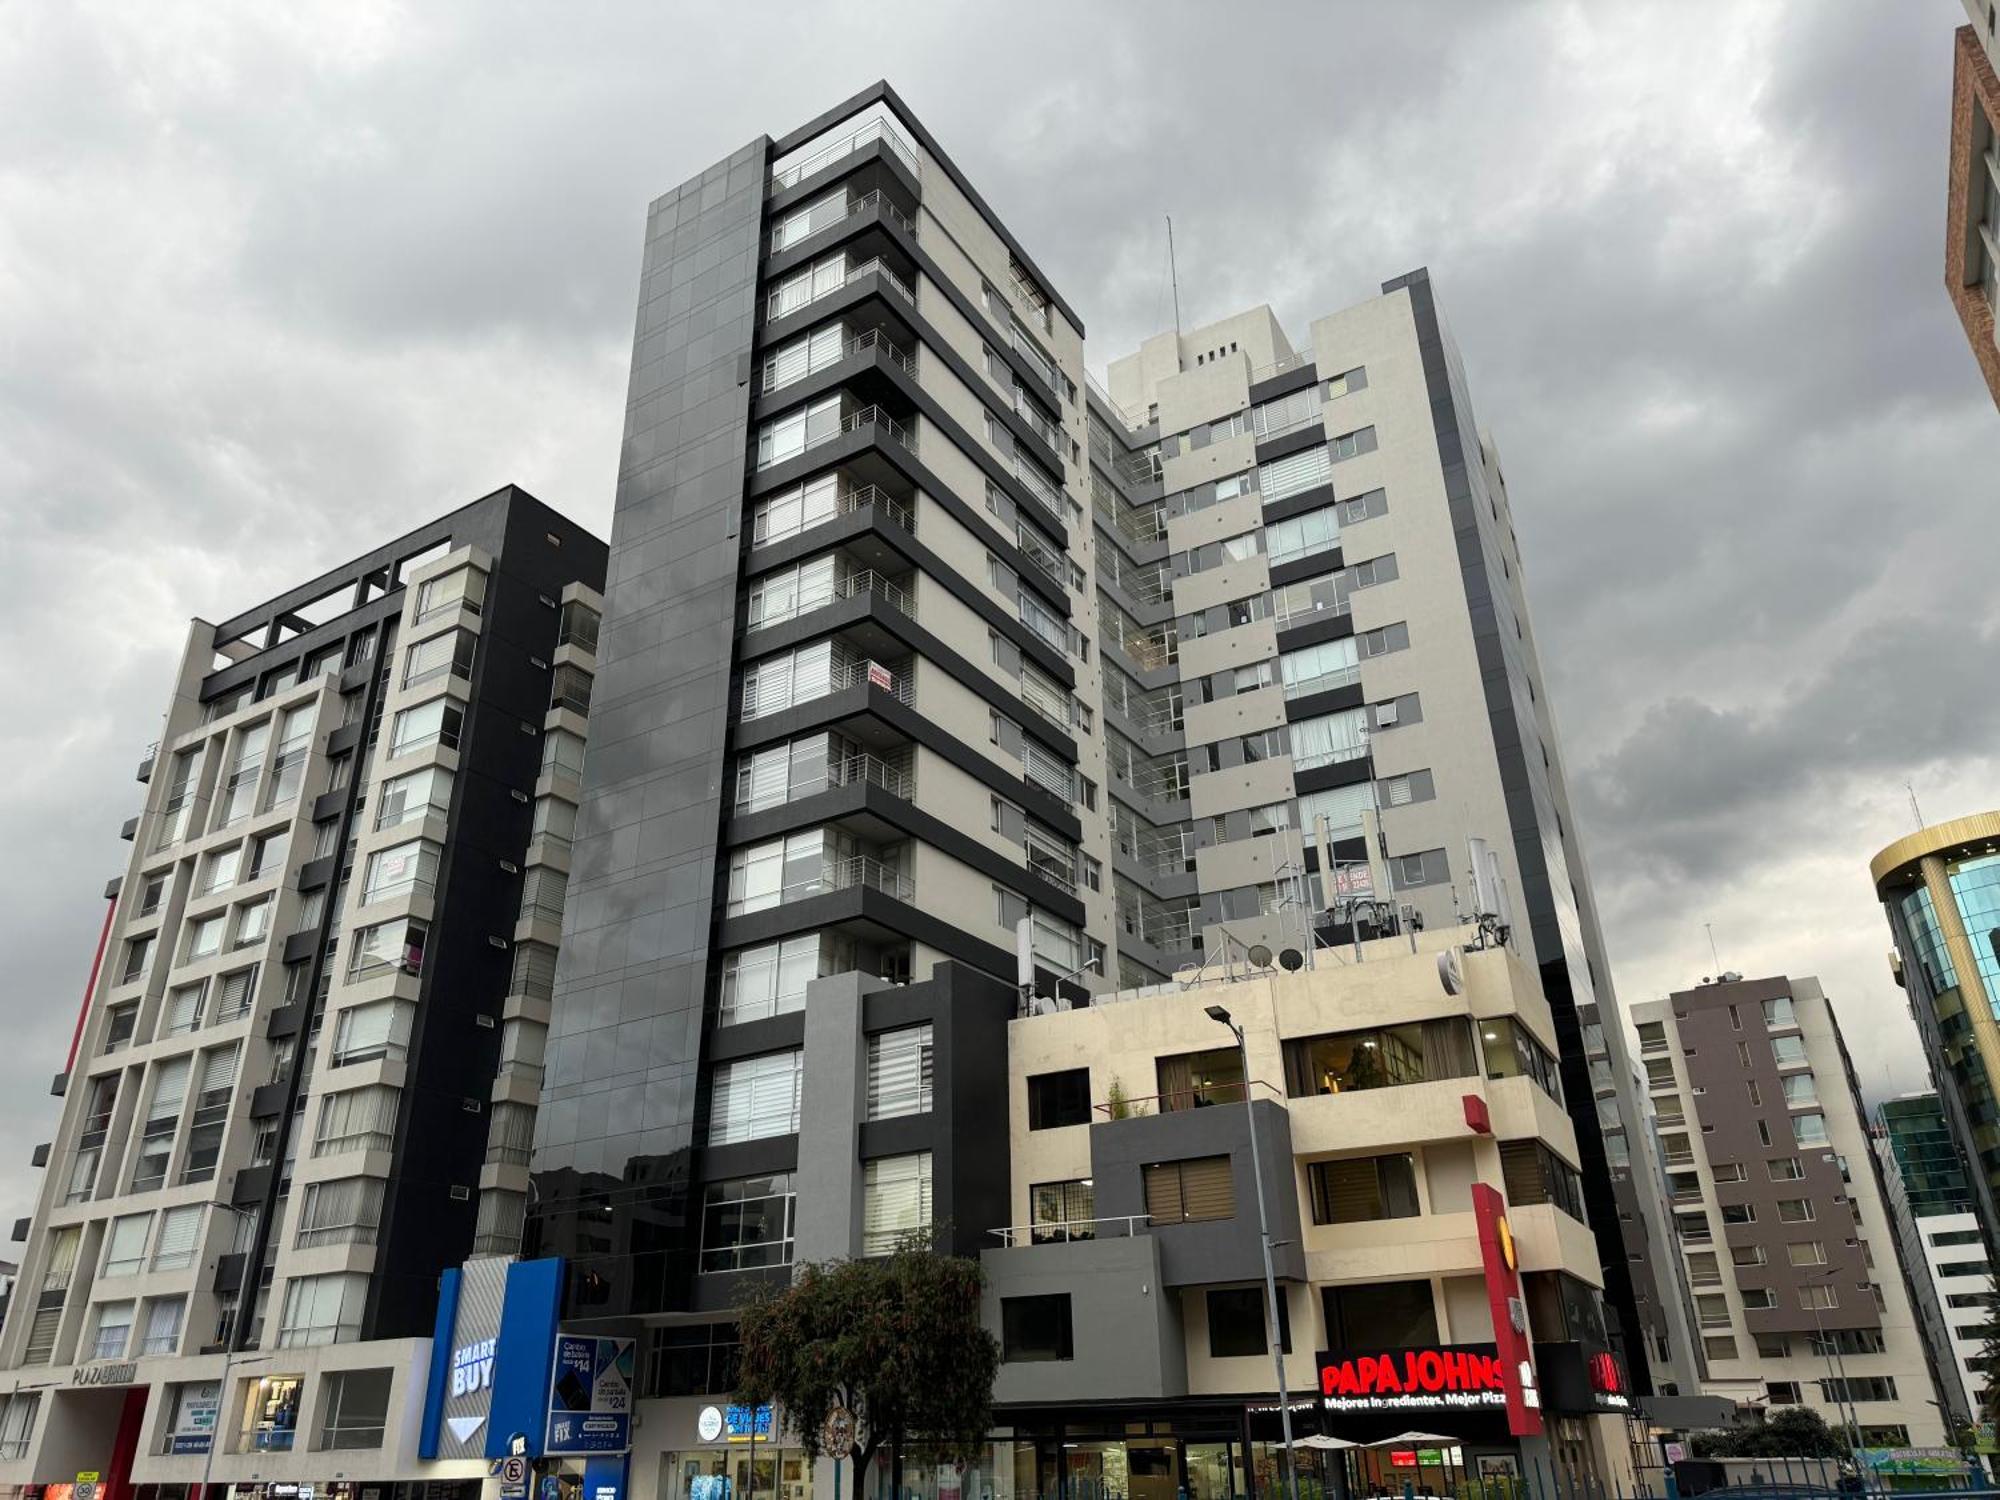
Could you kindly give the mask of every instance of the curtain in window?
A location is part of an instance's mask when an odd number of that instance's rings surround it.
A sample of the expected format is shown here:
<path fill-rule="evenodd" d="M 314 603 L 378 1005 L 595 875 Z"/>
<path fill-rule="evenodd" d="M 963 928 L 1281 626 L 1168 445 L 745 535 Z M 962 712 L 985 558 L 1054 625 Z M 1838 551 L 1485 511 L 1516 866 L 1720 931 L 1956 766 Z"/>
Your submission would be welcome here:
<path fill-rule="evenodd" d="M 864 1169 L 863 1255 L 890 1254 L 904 1236 L 930 1227 L 932 1216 L 931 1152 L 869 1160 Z"/>
<path fill-rule="evenodd" d="M 1469 1023 L 1462 1017 L 1446 1017 L 1422 1022 L 1422 1043 L 1425 1061 L 1425 1077 L 1429 1080 L 1474 1077 L 1479 1070 Z"/>
<path fill-rule="evenodd" d="M 736 1061 L 719 1068 L 714 1075 L 710 1115 L 710 1142 L 718 1144 L 792 1133 L 798 1129 L 802 1052 L 792 1051 Z"/>
<path fill-rule="evenodd" d="M 104 1274 L 108 1276 L 134 1273 L 142 1268 L 146 1243 L 153 1216 L 147 1213 L 119 1217 L 113 1221 L 104 1260 Z"/>

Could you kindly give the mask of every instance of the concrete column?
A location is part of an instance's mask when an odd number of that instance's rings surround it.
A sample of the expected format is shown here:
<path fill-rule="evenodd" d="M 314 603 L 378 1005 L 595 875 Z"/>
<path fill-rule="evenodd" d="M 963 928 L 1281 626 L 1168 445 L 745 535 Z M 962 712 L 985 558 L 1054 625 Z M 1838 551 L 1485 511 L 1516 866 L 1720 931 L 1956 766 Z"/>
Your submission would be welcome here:
<path fill-rule="evenodd" d="M 865 1038 L 862 1025 L 862 996 L 883 982 L 856 972 L 816 979 L 808 986 L 804 1017 L 804 1059 L 796 1186 L 795 1263 L 855 1257 L 861 1249 L 862 1183 L 858 1157 L 859 1129 L 864 1113 L 866 1077 Z"/>

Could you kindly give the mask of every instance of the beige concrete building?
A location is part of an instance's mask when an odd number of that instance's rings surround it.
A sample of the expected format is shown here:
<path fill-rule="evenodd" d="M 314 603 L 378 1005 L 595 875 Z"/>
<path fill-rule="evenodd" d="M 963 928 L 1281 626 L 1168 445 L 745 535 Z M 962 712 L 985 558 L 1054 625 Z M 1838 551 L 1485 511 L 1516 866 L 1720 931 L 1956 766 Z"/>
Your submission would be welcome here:
<path fill-rule="evenodd" d="M 1934 1446 L 1946 1441 L 1936 1389 L 1859 1092 L 1837 1020 L 1816 979 L 1727 977 L 1632 1009 L 1649 1090 L 1661 1124 L 1678 1253 L 1694 1302 L 1706 1360 L 1705 1390 L 1747 1405 L 1809 1407 L 1868 1447 Z"/>
<path fill-rule="evenodd" d="M 1255 1117 L 1288 1350 L 1285 1376 L 1306 1430 L 1366 1441 L 1414 1426 L 1463 1439 L 1446 1463 L 1493 1474 L 1526 1456 L 1619 1486 L 1629 1463 L 1622 1401 L 1593 1408 L 1555 1367 L 1606 1350 L 1600 1266 L 1584 1206 L 1576 1139 L 1556 1078 L 1554 1020 L 1531 965 L 1512 947 L 1470 948 L 1475 930 L 1445 928 L 1364 944 L 1363 961 L 1323 954 L 1315 969 L 1271 970 L 1102 996 L 1089 1008 L 1024 1017 L 1008 1028 L 1012 1226 L 987 1254 L 989 1322 L 1002 1329 L 1006 1361 L 995 1396 L 1023 1432 L 1082 1402 L 1107 1432 L 1094 1463 L 1117 1464 L 1115 1433 L 1134 1421 L 1177 1433 L 1184 1450 L 1232 1437 L 1248 1403 L 1253 1462 L 1268 1484 L 1277 1427 L 1248 1130 Z M 1488 1343 L 1495 1334 L 1470 1193 L 1477 1181 L 1504 1191 L 1543 1381 L 1548 1447 L 1513 1442 L 1489 1412 L 1429 1414 L 1423 1420 L 1316 1412 L 1316 1352 Z M 1231 1032 L 1207 1013 L 1219 1003 L 1243 1030 L 1249 1078 Z"/>

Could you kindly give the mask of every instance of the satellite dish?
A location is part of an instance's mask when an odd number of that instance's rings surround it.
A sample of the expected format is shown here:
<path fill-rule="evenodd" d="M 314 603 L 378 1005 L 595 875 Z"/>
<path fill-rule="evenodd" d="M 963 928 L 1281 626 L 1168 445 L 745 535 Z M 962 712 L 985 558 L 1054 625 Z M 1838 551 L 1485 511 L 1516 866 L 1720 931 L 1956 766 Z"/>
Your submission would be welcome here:
<path fill-rule="evenodd" d="M 1298 972 L 1304 965 L 1304 957 L 1299 949 L 1287 947 L 1281 950 L 1278 956 L 1279 965 L 1289 972 Z"/>
<path fill-rule="evenodd" d="M 1174 971 L 1174 979 L 1184 987 L 1191 986 L 1199 978 L 1201 971 L 1200 965 L 1191 961 L 1184 964 Z"/>
<path fill-rule="evenodd" d="M 1438 976 L 1445 995 L 1456 996 L 1464 992 L 1463 971 L 1458 948 L 1452 947 L 1438 954 L 1436 958 Z"/>
<path fill-rule="evenodd" d="M 1251 946 L 1248 950 L 1247 957 L 1252 966 L 1259 968 L 1267 968 L 1271 966 L 1273 955 L 1268 945 L 1259 943 Z"/>

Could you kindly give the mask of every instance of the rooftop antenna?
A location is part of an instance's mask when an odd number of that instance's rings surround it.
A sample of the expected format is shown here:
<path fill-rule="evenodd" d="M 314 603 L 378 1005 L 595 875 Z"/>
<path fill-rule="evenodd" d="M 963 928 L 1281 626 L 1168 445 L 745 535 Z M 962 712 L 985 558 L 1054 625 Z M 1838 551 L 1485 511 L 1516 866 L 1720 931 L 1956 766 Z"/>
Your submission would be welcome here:
<path fill-rule="evenodd" d="M 1708 938 L 1713 966 L 1716 972 L 1721 973 L 1721 967 L 1712 929 L 1712 923 L 1705 922 L 1703 926 Z"/>
<path fill-rule="evenodd" d="M 1920 810 L 1917 797 L 1912 783 L 1906 780 L 1906 791 L 1909 797 L 1912 814 L 1917 829 L 1921 830 L 1925 825 Z"/>
<path fill-rule="evenodd" d="M 1179 344 L 1181 333 L 1181 315 L 1178 293 L 1177 270 L 1171 219 L 1169 214 L 1165 216 L 1169 254 L 1170 280 L 1172 287 L 1176 339 L 1177 367 L 1181 364 Z"/>

